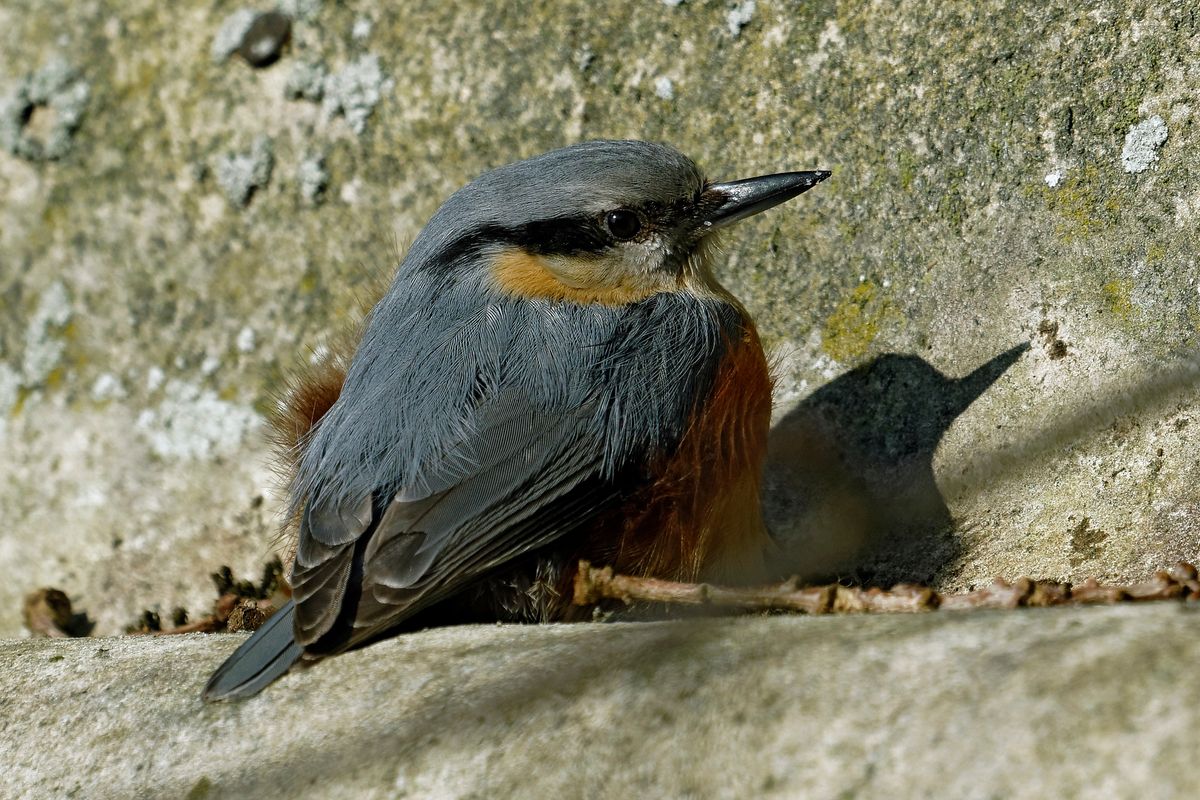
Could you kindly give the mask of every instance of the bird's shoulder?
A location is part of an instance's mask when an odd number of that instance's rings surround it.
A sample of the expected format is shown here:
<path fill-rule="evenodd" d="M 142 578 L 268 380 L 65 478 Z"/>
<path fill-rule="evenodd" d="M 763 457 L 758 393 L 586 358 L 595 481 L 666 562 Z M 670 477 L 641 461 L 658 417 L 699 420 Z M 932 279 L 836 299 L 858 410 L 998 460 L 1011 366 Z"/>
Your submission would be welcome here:
<path fill-rule="evenodd" d="M 710 387 L 716 366 L 731 340 L 740 337 L 745 323 L 738 309 L 715 301 L 665 294 L 621 308 L 520 300 L 487 291 L 486 287 L 452 284 L 435 291 L 423 285 L 389 293 L 371 315 L 337 401 L 310 436 L 299 470 L 298 490 L 302 495 L 322 484 L 343 484 L 346 496 L 360 496 L 363 490 L 394 486 L 439 469 L 450 449 L 486 430 L 489 416 L 525 415 L 547 421 L 566 415 L 575 418 L 585 406 L 594 412 L 592 435 L 607 441 L 605 459 L 609 468 L 643 447 L 666 447 L 681 434 L 695 401 Z"/>

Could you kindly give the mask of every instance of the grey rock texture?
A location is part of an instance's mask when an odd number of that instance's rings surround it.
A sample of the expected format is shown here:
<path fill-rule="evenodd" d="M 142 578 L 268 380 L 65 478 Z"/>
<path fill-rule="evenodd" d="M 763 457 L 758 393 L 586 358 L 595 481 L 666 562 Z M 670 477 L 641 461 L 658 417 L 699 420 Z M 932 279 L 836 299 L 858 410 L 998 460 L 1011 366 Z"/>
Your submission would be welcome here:
<path fill-rule="evenodd" d="M 1200 560 L 1198 221 L 1200 20 L 1180 2 L 1037 3 L 853 2 L 409 2 L 279 3 L 296 18 L 280 61 L 263 69 L 212 57 L 215 37 L 243 2 L 13 0 L 0 7 L 0 509 L 0 637 L 22 637 L 21 596 L 42 585 L 63 588 L 104 634 L 118 633 L 144 609 L 205 611 L 213 598 L 207 575 L 223 563 L 251 578 L 273 551 L 279 506 L 262 426 L 282 377 L 354 320 L 361 302 L 445 196 L 486 168 L 589 137 L 665 140 L 691 155 L 717 179 L 824 166 L 835 174 L 816 190 L 729 233 L 718 273 L 754 314 L 779 368 L 778 405 L 766 497 L 771 524 L 788 548 L 779 570 L 876 581 L 923 579 L 950 591 L 1005 577 L 1136 580 L 1177 559 Z M 645 745 L 656 708 L 666 731 L 707 730 L 690 751 L 668 736 L 651 747 L 664 763 L 725 765 L 733 795 L 835 784 L 834 773 L 890 787 L 931 778 L 915 766 L 941 764 L 960 797 L 976 796 L 967 747 L 1060 765 L 1050 786 L 1108 788 L 1086 760 L 1113 759 L 1109 780 L 1173 779 L 1169 736 L 1189 723 L 1180 651 L 1145 644 L 1186 618 L 1172 611 L 1142 609 L 942 619 L 730 622 L 703 649 L 708 681 L 761 652 L 765 673 L 718 685 L 762 701 L 743 727 L 695 699 L 642 690 L 646 707 L 580 704 L 575 721 L 625 744 L 570 737 L 570 761 L 589 781 L 588 752 L 612 759 Z M 95 762 L 117 789 L 151 785 L 148 771 L 182 793 L 243 783 L 261 745 L 265 780 L 280 776 L 288 733 L 262 726 L 268 705 L 200 710 L 192 686 L 234 643 L 190 640 L 6 644 L 4 748 L 20 737 L 22 770 L 85 796 L 88 772 L 46 755 L 45 733 L 13 726 L 50 710 L 66 685 L 120 731 L 148 726 L 140 755 Z M 549 742 L 558 694 L 539 695 L 540 660 L 521 651 L 527 640 L 577 668 L 569 688 L 593 699 L 591 658 L 678 688 L 669 675 L 637 672 L 633 652 L 671 626 L 645 629 L 452 631 L 383 646 L 425 667 L 387 672 L 397 700 L 370 678 L 374 654 L 347 658 L 361 681 L 339 685 L 332 668 L 287 681 L 274 698 L 298 709 L 321 692 L 330 713 L 384 702 L 390 724 L 366 728 L 407 756 L 369 768 L 380 797 L 458 780 L 440 758 L 452 749 L 485 789 L 513 779 L 486 724 L 464 715 L 470 734 L 432 746 L 438 714 L 455 699 L 443 665 L 474 665 L 467 679 L 483 686 L 493 662 L 530 673 L 500 704 L 506 726 L 533 714 Z M 1074 649 L 1112 671 L 1073 672 L 1075 685 L 1021 670 Z M 271 157 L 243 196 L 222 177 L 228 154 L 264 153 Z M 941 626 L 970 633 L 994 662 L 963 646 L 933 671 L 929 651 Z M 826 689 L 835 672 L 872 667 L 860 679 L 880 695 L 880 707 Z M 330 721 L 287 762 L 315 781 L 313 754 L 351 728 Z M 926 692 L 939 698 L 942 727 L 897 740 Z M 1001 650 L 1003 625 L 1024 625 L 1029 651 Z M 189 753 L 214 753 L 205 766 L 157 747 L 176 740 Z M 146 685 L 165 698 L 159 721 L 141 705 Z M 1137 720 L 1131 728 L 1089 728 L 1092 715 Z M 757 726 L 795 725 L 777 748 Z M 857 650 L 821 651 L 824 638 L 857 642 Z M 886 664 L 908 677 L 880 690 Z M 669 779 L 645 769 L 622 786 Z M 1061 735 L 1028 736 L 1033 719 Z M 26 705 L 20 673 L 43 704 Z M 838 697 L 860 710 L 840 722 Z M 1014 694 L 987 694 L 1008 675 Z M 743 784 L 739 758 L 759 764 Z M 760 677 L 782 693 L 757 695 Z M 828 736 L 818 752 L 797 743 Z"/>
<path fill-rule="evenodd" d="M 1138 798 L 1192 797 L 1200 676 L 1197 608 L 1166 605 L 838 619 L 785 617 L 648 624 L 454 628 L 428 631 L 386 642 L 284 678 L 262 695 L 240 704 L 202 706 L 197 691 L 210 670 L 241 640 L 232 636 L 0 642 L 0 737 L 6 748 L 0 795 L 8 797 L 375 798 L 555 797 L 560 798 L 663 797 L 679 798 L 924 797 L 966 800 L 1017 796 Z"/>

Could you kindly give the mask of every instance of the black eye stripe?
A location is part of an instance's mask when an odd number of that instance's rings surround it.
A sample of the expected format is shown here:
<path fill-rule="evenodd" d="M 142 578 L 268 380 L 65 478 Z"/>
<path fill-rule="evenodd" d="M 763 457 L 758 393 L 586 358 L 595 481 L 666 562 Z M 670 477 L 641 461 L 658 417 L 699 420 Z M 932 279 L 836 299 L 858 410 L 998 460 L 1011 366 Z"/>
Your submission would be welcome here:
<path fill-rule="evenodd" d="M 627 238 L 632 238 L 646 228 L 668 229 L 693 216 L 696 210 L 689 198 L 669 204 L 649 203 L 636 209 L 622 208 L 592 216 L 576 215 L 548 218 L 510 227 L 495 225 L 486 225 L 460 237 L 445 247 L 439 260 L 448 264 L 477 254 L 488 246 L 500 245 L 515 246 L 539 255 L 580 255 L 601 253 L 623 239 L 606 223 L 612 211 L 627 211 L 634 214 L 640 229 Z"/>
<path fill-rule="evenodd" d="M 508 242 L 522 247 L 528 251 L 545 255 L 575 255 L 601 252 L 611 245 L 610 237 L 597 220 L 582 216 L 575 216 L 534 221 L 506 231 Z"/>
<path fill-rule="evenodd" d="M 483 226 L 458 238 L 443 249 L 440 261 L 448 264 L 476 255 L 488 246 L 500 245 L 515 246 L 540 255 L 577 255 L 602 252 L 612 245 L 612 238 L 597 219 L 585 216 L 573 216 L 540 220 L 513 227 L 491 225 Z"/>

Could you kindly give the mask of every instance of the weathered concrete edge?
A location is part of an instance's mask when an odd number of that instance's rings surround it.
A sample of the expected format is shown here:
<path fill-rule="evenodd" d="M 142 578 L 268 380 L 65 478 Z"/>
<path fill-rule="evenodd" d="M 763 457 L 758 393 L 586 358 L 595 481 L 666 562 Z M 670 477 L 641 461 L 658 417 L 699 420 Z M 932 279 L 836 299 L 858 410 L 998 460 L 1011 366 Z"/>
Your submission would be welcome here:
<path fill-rule="evenodd" d="M 394 639 L 285 678 L 263 695 L 241 704 L 203 706 L 197 695 L 209 671 L 241 640 L 235 636 L 0 641 L 0 733 L 9 766 L 0 775 L 0 796 L 374 797 L 545 794 L 552 796 L 866 796 L 1008 797 L 1031 788 L 1074 796 L 1132 796 L 1152 785 L 1158 797 L 1184 792 L 1194 759 L 1194 731 L 1200 723 L 1199 608 L 1168 604 L 881 617 L 723 619 L 651 624 L 469 627 L 433 630 Z"/>

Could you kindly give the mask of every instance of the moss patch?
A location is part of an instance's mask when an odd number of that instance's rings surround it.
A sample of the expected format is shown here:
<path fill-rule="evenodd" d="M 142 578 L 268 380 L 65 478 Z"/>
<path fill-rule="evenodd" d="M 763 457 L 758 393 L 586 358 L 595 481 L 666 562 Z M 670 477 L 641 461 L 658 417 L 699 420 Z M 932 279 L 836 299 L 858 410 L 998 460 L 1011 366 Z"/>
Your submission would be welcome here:
<path fill-rule="evenodd" d="M 839 304 L 826 320 L 822 333 L 822 348 L 826 354 L 840 362 L 849 362 L 862 358 L 879 332 L 880 324 L 887 309 L 887 303 L 879 298 L 879 289 L 873 281 L 865 281 L 857 286 L 846 299 Z"/>
<path fill-rule="evenodd" d="M 1063 241 L 1073 241 L 1099 232 L 1115 224 L 1117 215 L 1121 208 L 1121 203 L 1117 195 L 1103 188 L 1110 182 L 1102 180 L 1099 167 L 1090 163 L 1077 173 L 1073 174 L 1058 188 L 1046 188 L 1042 190 L 1048 207 L 1063 217 L 1056 227 L 1056 233 Z"/>
<path fill-rule="evenodd" d="M 1124 279 L 1116 279 L 1106 282 L 1101 289 L 1107 311 L 1122 320 L 1128 320 L 1133 314 L 1135 310 L 1132 300 L 1132 282 Z"/>

